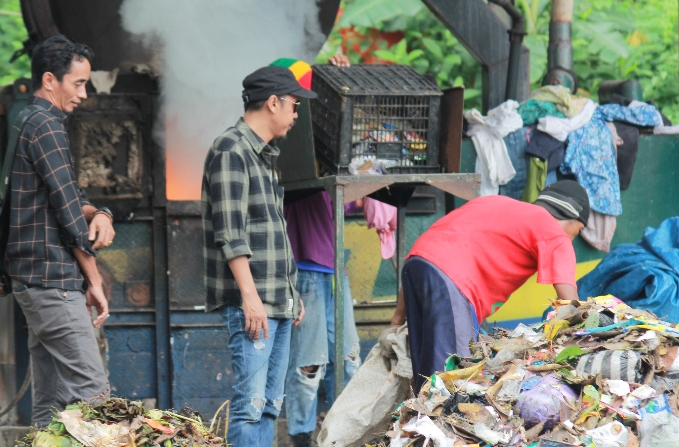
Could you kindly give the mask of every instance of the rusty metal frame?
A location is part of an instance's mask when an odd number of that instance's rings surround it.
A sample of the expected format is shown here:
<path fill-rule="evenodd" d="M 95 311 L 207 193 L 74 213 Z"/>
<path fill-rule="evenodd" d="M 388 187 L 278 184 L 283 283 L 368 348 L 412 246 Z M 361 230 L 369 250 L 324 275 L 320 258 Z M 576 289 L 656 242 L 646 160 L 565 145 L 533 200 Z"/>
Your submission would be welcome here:
<path fill-rule="evenodd" d="M 335 225 L 335 278 L 334 285 L 335 307 L 334 311 L 335 323 L 335 347 L 334 351 L 335 377 L 335 399 L 344 388 L 344 370 L 342 366 L 344 361 L 344 282 L 343 277 L 345 266 L 344 239 L 344 203 L 387 189 L 393 198 L 392 203 L 398 208 L 397 227 L 397 296 L 401 281 L 401 269 L 405 260 L 406 250 L 405 209 L 416 186 L 428 185 L 467 200 L 478 197 L 480 190 L 480 174 L 395 174 L 394 175 L 368 176 L 339 175 L 283 184 L 287 192 L 306 190 L 327 190 L 333 201 Z"/>

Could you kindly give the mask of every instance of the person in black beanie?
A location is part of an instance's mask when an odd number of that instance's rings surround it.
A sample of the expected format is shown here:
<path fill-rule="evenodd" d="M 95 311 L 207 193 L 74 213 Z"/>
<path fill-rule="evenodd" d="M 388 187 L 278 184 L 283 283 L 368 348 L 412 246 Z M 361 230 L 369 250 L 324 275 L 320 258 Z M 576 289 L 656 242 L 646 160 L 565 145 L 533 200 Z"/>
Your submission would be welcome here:
<path fill-rule="evenodd" d="M 405 262 L 402 275 L 402 291 L 391 326 L 401 326 L 407 318 L 415 391 L 419 391 L 426 378 L 444 369 L 444 364 L 449 354 L 470 355 L 469 342 L 476 337 L 480 321 L 490 315 L 494 304 L 503 302 L 530 277 L 537 272 L 537 283 L 552 284 L 559 299 L 578 300 L 575 277 L 576 257 L 572 242 L 585 227 L 590 213 L 589 199 L 586 190 L 575 181 L 563 180 L 546 187 L 539 195 L 534 204 L 522 202 L 503 196 L 487 196 L 474 199 L 440 219 L 416 241 Z"/>

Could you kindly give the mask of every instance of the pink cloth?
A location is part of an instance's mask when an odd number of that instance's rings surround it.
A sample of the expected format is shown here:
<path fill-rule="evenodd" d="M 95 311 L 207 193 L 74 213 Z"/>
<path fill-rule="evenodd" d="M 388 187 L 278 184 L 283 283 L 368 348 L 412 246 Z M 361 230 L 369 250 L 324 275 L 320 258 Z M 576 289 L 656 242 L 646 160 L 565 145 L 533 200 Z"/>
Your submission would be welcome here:
<path fill-rule="evenodd" d="M 381 251 L 381 255 L 383 259 L 390 259 L 394 254 L 396 246 L 394 232 L 397 227 L 397 208 L 379 201 L 366 197 L 364 201 L 363 213 L 369 228 L 375 228 L 380 239 Z"/>

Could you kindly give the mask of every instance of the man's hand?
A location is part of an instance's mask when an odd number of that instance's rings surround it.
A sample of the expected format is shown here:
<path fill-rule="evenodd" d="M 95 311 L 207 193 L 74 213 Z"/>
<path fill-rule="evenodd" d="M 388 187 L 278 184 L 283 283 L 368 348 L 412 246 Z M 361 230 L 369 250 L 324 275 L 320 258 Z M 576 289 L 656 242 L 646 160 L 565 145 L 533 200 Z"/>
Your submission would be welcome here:
<path fill-rule="evenodd" d="M 258 294 L 255 294 L 254 296 L 247 298 L 243 296 L 242 304 L 246 322 L 244 330 L 249 333 L 249 337 L 254 341 L 260 340 L 259 339 L 262 328 L 264 331 L 264 339 L 268 341 L 268 318 L 264 308 L 264 306 Z"/>
<path fill-rule="evenodd" d="M 89 285 L 86 292 L 86 302 L 88 313 L 92 315 L 91 307 L 94 306 L 97 311 L 97 317 L 94 321 L 93 324 L 95 328 L 100 328 L 108 317 L 109 313 L 108 304 L 101 285 L 93 286 L 95 285 Z"/>
<path fill-rule="evenodd" d="M 328 63 L 340 67 L 348 67 L 351 65 L 349 60 L 347 56 L 343 54 L 335 54 L 335 55 L 328 59 Z"/>
<path fill-rule="evenodd" d="M 292 323 L 293 326 L 297 326 L 302 322 L 303 318 L 305 315 L 305 310 L 304 305 L 302 299 L 299 299 L 300 305 L 301 307 L 299 315 Z"/>
<path fill-rule="evenodd" d="M 111 219 L 105 214 L 97 214 L 91 219 L 89 230 L 89 241 L 93 243 L 92 248 L 96 250 L 110 246 L 114 240 L 115 234 Z"/>

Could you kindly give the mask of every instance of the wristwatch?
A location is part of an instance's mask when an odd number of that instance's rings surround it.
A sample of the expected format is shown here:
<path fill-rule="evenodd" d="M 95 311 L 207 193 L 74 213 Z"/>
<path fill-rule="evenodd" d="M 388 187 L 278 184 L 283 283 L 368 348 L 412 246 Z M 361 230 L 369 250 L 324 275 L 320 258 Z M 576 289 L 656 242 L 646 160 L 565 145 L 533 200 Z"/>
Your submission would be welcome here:
<path fill-rule="evenodd" d="M 104 214 L 108 216 L 111 219 L 112 223 L 114 219 L 113 214 L 109 208 L 105 207 L 100 207 L 102 208 L 98 208 L 94 215 L 96 216 L 98 214 Z"/>

